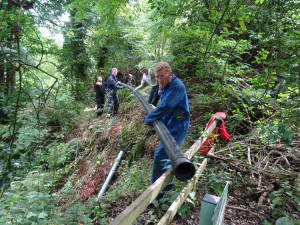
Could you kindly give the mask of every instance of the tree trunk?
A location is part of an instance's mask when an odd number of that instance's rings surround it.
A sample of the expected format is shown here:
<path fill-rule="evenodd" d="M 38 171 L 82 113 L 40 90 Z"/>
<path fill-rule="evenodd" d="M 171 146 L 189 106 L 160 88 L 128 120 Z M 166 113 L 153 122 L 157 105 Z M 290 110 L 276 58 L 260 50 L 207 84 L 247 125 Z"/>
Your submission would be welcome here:
<path fill-rule="evenodd" d="M 0 91 L 2 91 L 2 88 L 5 84 L 5 75 L 4 62 L 4 58 L 1 57 L 0 60 Z"/>
<path fill-rule="evenodd" d="M 88 59 L 86 51 L 84 42 L 86 29 L 83 24 L 82 22 L 77 22 L 75 18 L 76 12 L 75 10 L 71 10 L 71 16 L 72 26 L 74 34 L 74 37 L 72 41 L 73 48 L 71 49 L 73 53 L 73 59 L 75 71 L 76 74 L 74 74 L 80 81 L 84 81 L 86 77 L 86 71 Z"/>
<path fill-rule="evenodd" d="M 7 64 L 6 69 L 6 91 L 8 95 L 15 91 L 16 80 L 15 75 L 16 77 L 16 66 L 13 66 L 16 64 L 17 60 L 15 55 L 11 54 L 10 54 L 8 58 L 9 58 L 9 61 L 5 63 Z M 12 25 L 10 29 L 11 35 L 9 39 L 10 44 L 9 44 L 11 49 L 16 51 L 16 53 L 18 49 L 16 49 L 18 45 L 17 44 L 18 40 L 19 42 L 20 34 L 20 28 L 17 20 Z M 8 7 L 9 11 L 12 8 L 10 4 Z"/>
<path fill-rule="evenodd" d="M 16 91 L 15 90 L 16 80 L 15 76 L 16 72 L 15 74 L 15 68 L 13 67 L 8 67 L 6 71 L 6 91 L 9 96 L 12 92 Z"/>

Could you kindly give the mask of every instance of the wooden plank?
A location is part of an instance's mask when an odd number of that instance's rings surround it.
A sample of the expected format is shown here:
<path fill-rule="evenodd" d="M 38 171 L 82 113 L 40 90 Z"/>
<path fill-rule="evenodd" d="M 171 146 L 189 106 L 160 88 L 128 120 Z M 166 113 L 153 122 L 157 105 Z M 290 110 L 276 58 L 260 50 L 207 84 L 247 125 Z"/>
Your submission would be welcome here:
<path fill-rule="evenodd" d="M 145 209 L 157 196 L 173 179 L 174 175 L 173 169 L 171 168 L 167 171 L 141 194 L 137 199 L 133 202 L 121 213 L 109 224 L 111 225 L 129 225 L 133 223 L 136 219 Z M 207 138 L 207 134 L 211 133 L 216 126 L 217 122 L 215 120 L 210 127 L 202 134 L 198 141 L 196 141 L 184 155 L 189 159 L 191 159 L 205 141 Z"/>
<path fill-rule="evenodd" d="M 217 121 L 215 120 L 208 129 L 204 131 L 204 132 L 200 137 L 189 149 L 185 154 L 185 156 L 189 159 L 190 159 L 196 154 L 198 150 L 206 140 L 208 135 L 212 133 L 212 132 L 216 126 L 217 125 Z"/>
<path fill-rule="evenodd" d="M 137 199 L 133 202 L 120 214 L 109 224 L 112 225 L 129 225 L 133 223 L 136 219 L 144 210 L 157 196 L 173 179 L 174 173 L 172 168 L 167 171 L 141 194 Z"/>
<path fill-rule="evenodd" d="M 208 159 L 204 159 L 201 165 L 197 170 L 195 176 L 190 180 L 186 186 L 181 192 L 175 200 L 171 205 L 165 214 L 161 219 L 157 225 L 166 225 L 170 224 L 172 220 L 176 214 L 178 210 L 184 202 L 188 195 L 194 187 L 198 181 L 200 176 L 205 168 L 207 164 Z"/>

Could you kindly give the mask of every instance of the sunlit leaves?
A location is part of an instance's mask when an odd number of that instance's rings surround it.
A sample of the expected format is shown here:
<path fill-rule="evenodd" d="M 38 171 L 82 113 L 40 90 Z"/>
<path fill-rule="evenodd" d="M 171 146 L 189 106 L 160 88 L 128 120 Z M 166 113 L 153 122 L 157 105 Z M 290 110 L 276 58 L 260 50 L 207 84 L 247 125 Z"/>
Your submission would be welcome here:
<path fill-rule="evenodd" d="M 262 4 L 266 1 L 264 0 L 255 0 L 255 3 L 258 4 Z"/>

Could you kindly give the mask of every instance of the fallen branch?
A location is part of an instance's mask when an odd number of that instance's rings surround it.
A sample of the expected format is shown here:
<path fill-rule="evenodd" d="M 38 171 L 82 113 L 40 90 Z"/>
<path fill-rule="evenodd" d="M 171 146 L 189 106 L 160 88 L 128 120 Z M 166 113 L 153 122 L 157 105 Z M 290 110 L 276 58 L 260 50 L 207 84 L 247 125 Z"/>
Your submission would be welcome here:
<path fill-rule="evenodd" d="M 243 172 L 251 175 L 253 173 L 257 175 L 262 174 L 265 176 L 270 178 L 273 179 L 283 176 L 287 179 L 290 177 L 294 177 L 296 175 L 291 171 L 284 170 L 283 167 L 284 173 L 274 172 L 275 171 L 260 168 L 260 170 L 255 166 L 251 166 L 248 164 L 241 161 L 234 160 L 232 159 L 222 158 L 215 155 L 208 155 L 205 157 L 209 158 L 213 158 L 217 160 L 221 160 L 225 162 L 230 166 L 241 172 Z"/>
<path fill-rule="evenodd" d="M 262 216 L 262 213 L 257 213 L 250 210 L 252 209 L 247 209 L 235 206 L 229 205 L 227 205 L 226 208 L 228 208 L 238 210 L 247 212 L 251 214 L 259 217 Z"/>
<path fill-rule="evenodd" d="M 273 190 L 275 186 L 272 184 L 271 185 L 267 190 L 266 189 L 264 193 L 263 191 L 263 194 L 259 197 L 258 206 L 261 206 L 269 193 Z"/>

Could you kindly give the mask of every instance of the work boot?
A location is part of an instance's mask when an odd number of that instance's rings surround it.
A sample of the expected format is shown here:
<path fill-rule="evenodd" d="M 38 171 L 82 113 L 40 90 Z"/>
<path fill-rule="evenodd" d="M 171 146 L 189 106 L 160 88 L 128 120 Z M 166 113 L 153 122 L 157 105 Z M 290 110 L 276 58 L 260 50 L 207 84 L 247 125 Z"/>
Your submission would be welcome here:
<path fill-rule="evenodd" d="M 114 106 L 113 113 L 114 117 L 115 116 L 119 113 L 118 112 L 119 107 L 117 106 L 118 107 Z"/>
<path fill-rule="evenodd" d="M 97 110 L 99 111 L 95 114 L 98 116 L 102 115 L 103 114 L 103 110 L 101 109 L 102 110 Z"/>
<path fill-rule="evenodd" d="M 113 111 L 113 114 L 115 117 L 118 113 L 118 109 L 116 109 Z"/>

